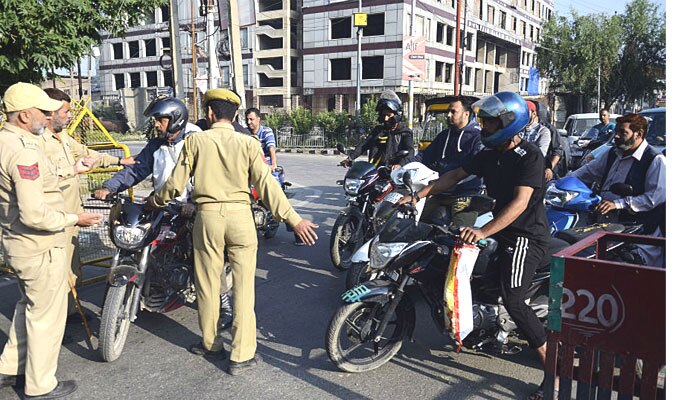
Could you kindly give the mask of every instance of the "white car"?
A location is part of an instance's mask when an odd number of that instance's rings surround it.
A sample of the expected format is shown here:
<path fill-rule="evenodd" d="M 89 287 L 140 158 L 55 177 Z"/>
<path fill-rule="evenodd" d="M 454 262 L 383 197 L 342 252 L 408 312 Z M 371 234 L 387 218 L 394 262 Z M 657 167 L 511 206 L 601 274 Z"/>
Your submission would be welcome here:
<path fill-rule="evenodd" d="M 569 115 L 564 125 L 564 129 L 571 148 L 571 164 L 573 169 L 577 168 L 580 160 L 584 153 L 584 149 L 579 146 L 578 143 L 580 138 L 587 130 L 600 123 L 599 117 L 599 113 L 583 113 Z M 615 114 L 610 114 L 610 121 L 613 121 L 621 115 Z"/>

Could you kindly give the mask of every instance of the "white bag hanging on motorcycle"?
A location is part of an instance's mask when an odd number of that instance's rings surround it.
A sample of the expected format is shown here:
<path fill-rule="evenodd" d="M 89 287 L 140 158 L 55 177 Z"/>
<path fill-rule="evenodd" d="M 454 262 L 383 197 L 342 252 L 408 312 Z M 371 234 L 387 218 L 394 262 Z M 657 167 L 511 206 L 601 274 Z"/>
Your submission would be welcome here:
<path fill-rule="evenodd" d="M 444 305 L 446 322 L 445 326 L 450 326 L 450 333 L 456 343 L 457 347 L 456 351 L 459 352 L 461 348 L 463 339 L 473 330 L 472 299 L 470 280 L 476 261 L 480 251 L 476 246 L 472 245 L 458 243 L 454 247 L 449 266 L 446 279 L 444 293 Z"/>

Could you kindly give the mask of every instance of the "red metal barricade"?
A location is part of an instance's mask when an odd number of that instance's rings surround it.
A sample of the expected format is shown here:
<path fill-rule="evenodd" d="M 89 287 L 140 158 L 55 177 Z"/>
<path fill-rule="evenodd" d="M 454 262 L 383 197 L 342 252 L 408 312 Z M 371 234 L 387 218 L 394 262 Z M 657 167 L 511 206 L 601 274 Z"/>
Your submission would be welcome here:
<path fill-rule="evenodd" d="M 554 399 L 554 379 L 556 370 L 560 378 L 558 396 L 560 400 L 570 399 L 576 382 L 576 399 L 610 399 L 615 391 L 618 399 L 631 399 L 636 396 L 643 400 L 664 397 L 665 391 L 658 388 L 659 371 L 665 364 L 666 321 L 665 269 L 607 261 L 606 254 L 609 244 L 619 242 L 665 246 L 665 238 L 599 232 L 554 255 L 552 259 L 548 329 L 547 356 L 545 371 L 545 399 Z M 596 245 L 596 257 L 591 259 L 576 256 L 581 251 Z M 641 381 L 636 378 L 641 368 Z"/>

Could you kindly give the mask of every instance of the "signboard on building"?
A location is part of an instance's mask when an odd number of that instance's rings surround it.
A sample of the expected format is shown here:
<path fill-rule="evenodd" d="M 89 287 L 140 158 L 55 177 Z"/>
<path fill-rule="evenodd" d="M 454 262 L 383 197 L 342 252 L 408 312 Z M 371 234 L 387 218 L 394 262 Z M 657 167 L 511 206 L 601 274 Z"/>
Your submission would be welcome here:
<path fill-rule="evenodd" d="M 539 95 L 539 88 L 540 76 L 539 72 L 536 67 L 531 67 L 529 73 L 529 78 L 527 88 L 528 95 Z"/>
<path fill-rule="evenodd" d="M 426 79 L 426 63 L 425 54 L 426 48 L 425 37 L 421 36 L 415 36 L 405 35 L 403 41 L 403 51 L 402 74 L 402 80 L 409 80 Z"/>

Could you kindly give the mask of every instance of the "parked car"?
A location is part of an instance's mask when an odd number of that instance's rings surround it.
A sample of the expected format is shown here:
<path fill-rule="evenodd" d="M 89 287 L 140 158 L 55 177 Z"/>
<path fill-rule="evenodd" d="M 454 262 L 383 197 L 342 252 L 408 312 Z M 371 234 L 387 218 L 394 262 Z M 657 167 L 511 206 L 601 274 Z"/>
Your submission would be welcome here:
<path fill-rule="evenodd" d="M 665 107 L 642 110 L 639 114 L 645 117 L 649 122 L 648 131 L 646 137 L 647 142 L 665 155 L 666 155 L 666 112 Z M 585 156 L 581 161 L 581 166 L 582 166 L 596 158 L 600 157 L 604 153 L 613 145 L 613 137 L 611 137 L 605 144 L 597 148 Z"/>
<path fill-rule="evenodd" d="M 580 147 L 578 143 L 584 133 L 594 126 L 600 123 L 599 117 L 599 113 L 583 113 L 581 114 L 573 114 L 568 117 L 565 123 L 564 128 L 567 134 L 571 149 L 571 156 L 570 169 L 575 169 L 579 167 L 581 159 L 585 152 L 585 148 Z M 610 120 L 612 121 L 621 115 L 615 114 L 610 114 Z"/>

